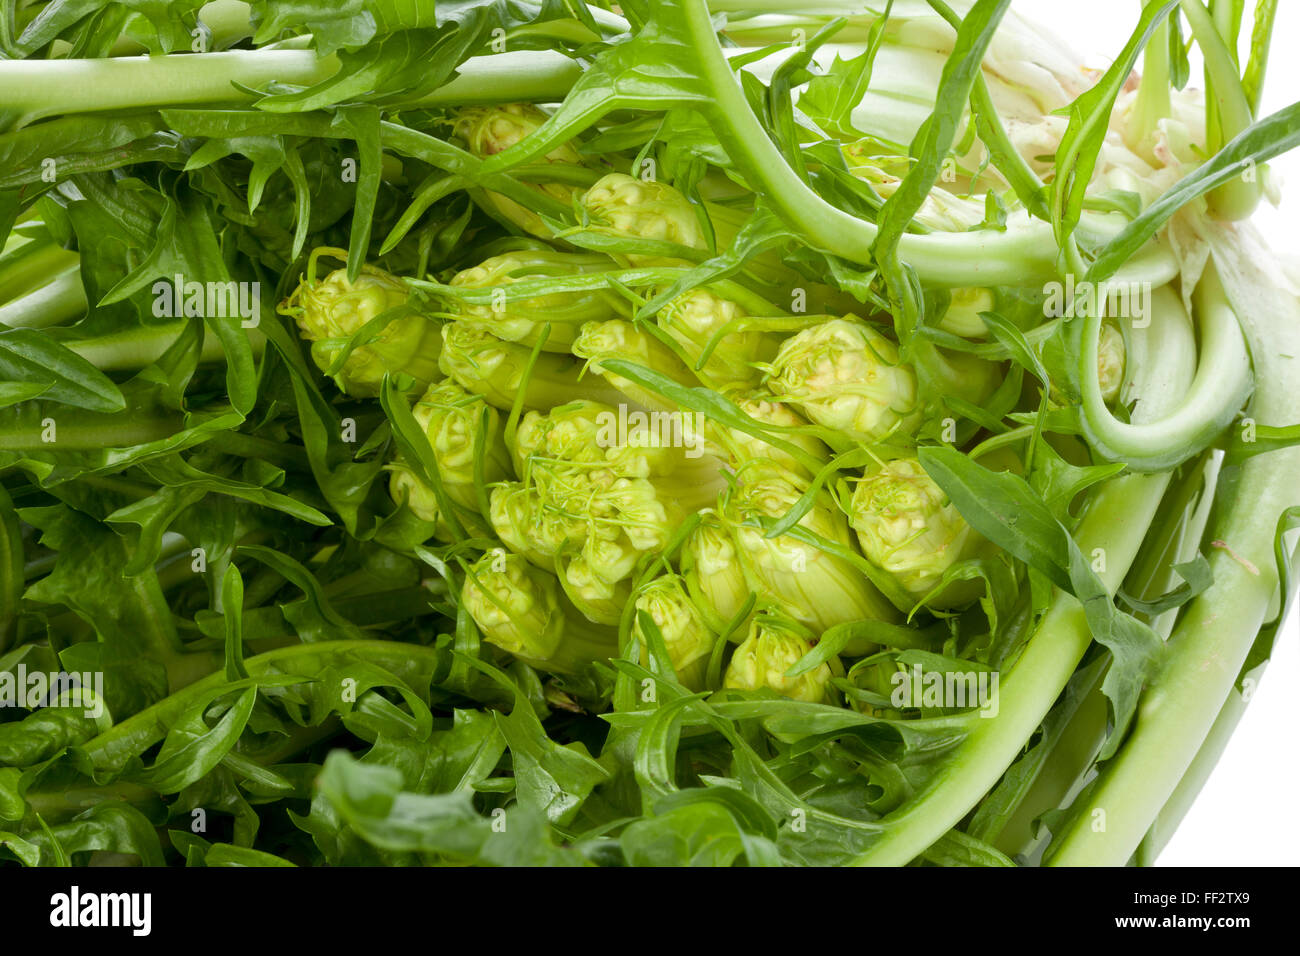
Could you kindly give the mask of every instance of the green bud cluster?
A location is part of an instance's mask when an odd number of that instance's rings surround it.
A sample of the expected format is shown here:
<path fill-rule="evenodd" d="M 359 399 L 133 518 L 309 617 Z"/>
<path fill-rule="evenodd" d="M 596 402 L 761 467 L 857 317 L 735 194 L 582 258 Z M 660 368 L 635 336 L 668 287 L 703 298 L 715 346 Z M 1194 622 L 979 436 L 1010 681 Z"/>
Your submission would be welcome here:
<path fill-rule="evenodd" d="M 606 256 L 534 250 L 523 250 L 494 256 L 453 276 L 446 291 L 451 296 L 457 322 L 486 331 L 503 340 L 532 346 L 538 341 L 543 325 L 550 325 L 543 348 L 552 352 L 568 352 L 582 323 L 615 318 L 627 309 L 624 300 L 607 288 L 592 291 L 554 292 L 522 297 L 512 292 L 512 286 L 533 279 L 573 276 L 610 270 L 616 265 Z M 464 293 L 480 293 L 473 302 Z"/>
<path fill-rule="evenodd" d="M 421 390 L 436 376 L 441 341 L 436 323 L 409 305 L 409 289 L 404 281 L 374 266 L 364 265 L 355 281 L 349 280 L 346 269 L 335 270 L 322 279 L 316 280 L 316 265 L 322 255 L 346 260 L 347 252 L 323 246 L 312 251 L 306 272 L 296 289 L 279 307 L 279 311 L 294 318 L 304 339 L 310 340 L 313 362 L 332 377 L 342 391 L 357 398 L 378 396 L 384 375 L 410 375 Z M 339 357 L 351 345 L 350 352 L 336 371 Z"/>
<path fill-rule="evenodd" d="M 686 518 L 692 500 L 714 500 L 723 485 L 719 462 L 710 456 L 689 457 L 690 449 L 618 433 L 621 409 L 591 401 L 578 401 L 554 408 L 548 413 L 528 412 L 520 421 L 513 452 L 519 481 L 502 483 L 492 490 L 490 515 L 495 532 L 511 549 L 541 567 L 556 572 L 573 602 L 594 620 L 616 623 L 628 598 L 629 580 L 641 557 L 664 548 L 673 528 Z"/>
<path fill-rule="evenodd" d="M 476 455 L 481 444 L 483 460 L 482 480 L 493 482 L 504 479 L 511 471 L 510 459 L 503 439 L 501 412 L 449 380 L 432 384 L 412 408 L 412 414 L 426 439 L 438 469 L 438 478 L 450 500 L 468 509 L 477 509 Z M 390 465 L 390 493 L 395 501 L 404 503 L 422 520 L 438 523 L 438 536 L 448 539 L 450 532 L 445 515 L 441 514 L 437 496 L 400 455 Z"/>
<path fill-rule="evenodd" d="M 802 628 L 776 614 L 761 614 L 754 618 L 744 639 L 735 650 L 725 674 L 723 684 L 725 688 L 747 691 L 765 690 L 797 700 L 813 703 L 823 702 L 828 694 L 832 673 L 829 665 L 823 662 L 810 671 L 795 677 L 787 677 L 787 671 L 811 650 L 813 645 Z"/>
<path fill-rule="evenodd" d="M 866 558 L 893 576 L 908 594 L 935 607 L 950 607 L 971 601 L 978 594 L 978 582 L 968 581 L 953 582 L 939 594 L 932 593 L 950 567 L 960 561 L 977 555 L 988 543 L 973 530 L 915 458 L 899 458 L 868 469 L 854 490 L 851 507 L 851 523 Z"/>
<path fill-rule="evenodd" d="M 565 599 L 554 577 L 531 565 L 521 557 L 498 550 L 487 553 L 467 571 L 460 598 L 477 626 L 484 640 L 545 671 L 564 674 L 578 673 L 592 662 L 606 659 L 617 653 L 616 632 L 595 626 L 572 608 Z"/>
<path fill-rule="evenodd" d="M 919 423 L 920 411 L 915 372 L 901 360 L 897 344 L 863 321 L 849 317 L 831 320 L 804 330 L 786 339 L 768 369 L 764 384 L 778 400 L 794 404 L 813 421 L 864 442 L 877 442 L 899 431 L 906 435 Z"/>
<path fill-rule="evenodd" d="M 471 107 L 459 111 L 454 118 L 454 133 L 467 144 L 470 152 L 477 157 L 486 158 L 509 149 L 537 130 L 548 119 L 548 114 L 532 104 L 516 103 L 482 107 Z M 482 191 L 479 202 L 492 214 L 524 232 L 540 238 L 552 238 L 553 232 L 536 212 L 513 199 L 492 191 Z M 563 183 L 529 183 L 533 190 L 569 206 L 580 189 Z M 562 143 L 545 155 L 544 161 L 553 164 L 582 165 L 582 158 L 572 143 Z"/>

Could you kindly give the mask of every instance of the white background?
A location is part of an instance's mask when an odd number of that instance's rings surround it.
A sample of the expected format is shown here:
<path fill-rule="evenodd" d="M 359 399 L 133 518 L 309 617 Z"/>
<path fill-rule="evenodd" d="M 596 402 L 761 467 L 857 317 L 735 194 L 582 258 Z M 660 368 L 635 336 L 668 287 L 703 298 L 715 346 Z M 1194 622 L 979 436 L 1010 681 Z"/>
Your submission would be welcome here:
<path fill-rule="evenodd" d="M 1159 859 L 1161 866 L 1293 866 L 1300 857 L 1300 814 L 1296 814 L 1300 774 L 1298 735 L 1300 728 L 1300 696 L 1295 689 L 1300 677 L 1300 629 L 1294 607 L 1271 661 L 1226 750 L 1199 797 Z M 1089 0 L 1083 4 L 1058 0 L 1013 0 L 1012 10 L 1051 27 L 1069 42 L 1087 66 L 1105 68 L 1124 47 L 1138 18 L 1139 0 Z M 1291 38 L 1300 37 L 1300 1 L 1282 0 L 1279 4 L 1260 115 L 1267 115 L 1300 99 L 1300 67 Z M 1270 164 L 1282 181 L 1283 202 L 1278 209 L 1261 209 L 1255 219 L 1280 253 L 1300 258 L 1300 154 L 1299 150 Z M 1190 85 L 1199 86 L 1200 66 L 1195 60 Z"/>

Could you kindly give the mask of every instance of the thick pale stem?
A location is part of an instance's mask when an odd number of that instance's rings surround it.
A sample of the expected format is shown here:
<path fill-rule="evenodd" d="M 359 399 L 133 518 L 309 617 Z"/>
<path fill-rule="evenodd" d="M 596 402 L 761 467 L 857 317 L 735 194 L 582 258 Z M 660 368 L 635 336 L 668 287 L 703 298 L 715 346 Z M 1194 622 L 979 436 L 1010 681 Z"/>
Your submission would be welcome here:
<path fill-rule="evenodd" d="M 184 329 L 183 321 L 159 326 L 143 327 L 83 340 L 65 343 L 68 348 L 103 371 L 119 371 L 140 369 L 158 360 L 174 342 Z M 199 360 L 202 364 L 224 360 L 224 351 L 219 339 L 213 333 L 205 332 Z M 265 343 L 264 336 L 255 329 L 249 329 L 248 336 L 255 355 L 259 355 Z"/>
<path fill-rule="evenodd" d="M 1131 737 L 1102 773 L 1050 862 L 1054 865 L 1125 865 L 1201 754 L 1261 626 L 1277 608 L 1277 572 L 1273 547 L 1277 518 L 1297 503 L 1296 474 L 1300 467 L 1300 448 L 1286 448 L 1253 457 L 1220 481 L 1218 515 L 1211 525 L 1213 585 L 1189 606 L 1168 644 L 1171 652 L 1141 698 Z M 1300 415 L 1300 378 L 1295 363 L 1300 351 L 1300 306 L 1255 259 L 1265 254 L 1254 233 L 1238 231 L 1210 237 L 1220 270 L 1251 344 L 1259 383 L 1249 414 L 1258 421 L 1295 421 Z M 1090 824 L 1094 810 L 1107 810 L 1106 830 L 1093 830 Z"/>
<path fill-rule="evenodd" d="M 0 303 L 6 303 L 29 292 L 46 283 L 51 273 L 60 273 L 79 262 L 79 256 L 51 242 L 29 239 L 15 233 L 10 236 L 11 241 L 0 255 Z"/>
<path fill-rule="evenodd" d="M 992 719 L 970 718 L 970 732 L 942 772 L 900 810 L 883 819 L 886 826 L 879 842 L 854 862 L 864 865 L 905 865 L 959 822 L 975 803 L 993 787 L 1050 710 L 1093 640 L 1084 610 L 1076 599 L 1060 591 L 1011 672 L 1000 683 L 998 715 Z M 1169 474 L 1132 475 L 1112 480 L 1098 490 L 1075 536 L 1084 554 L 1105 553 L 1106 564 L 1099 576 L 1112 593 L 1120 584 L 1136 557 L 1169 483 Z M 1164 371 L 1145 364 L 1135 370 L 1135 393 L 1146 401 L 1134 412 L 1158 417 L 1177 405 L 1192 376 L 1192 363 L 1177 359 L 1193 348 L 1191 326 L 1183 319 L 1136 330 L 1145 350 L 1175 357 Z"/>
<path fill-rule="evenodd" d="M 257 97 L 236 86 L 259 89 L 273 82 L 307 87 L 328 79 L 340 66 L 333 56 L 322 58 L 307 50 L 237 50 L 212 53 L 90 59 L 0 61 L 0 102 L 17 117 L 15 129 L 52 115 L 134 109 L 247 103 Z M 400 105 L 408 106 L 463 105 L 523 100 L 543 102 L 562 99 L 582 71 L 575 61 L 559 53 L 522 51 L 473 58 L 460 67 L 458 76 L 431 93 Z"/>
<path fill-rule="evenodd" d="M 0 307 L 0 327 L 38 329 L 62 324 L 84 314 L 88 307 L 78 265 L 74 265 L 58 273 L 44 285 L 24 294 Z"/>
<path fill-rule="evenodd" d="M 100 416 L 95 424 L 71 423 L 57 423 L 57 448 L 61 451 L 80 451 L 98 449 L 127 447 L 163 439 L 175 434 L 183 428 L 181 418 L 161 418 L 127 417 L 130 413 Z M 0 430 L 0 451 L 49 450 L 51 445 L 41 439 L 41 426 L 37 425 L 28 429 Z"/>
<path fill-rule="evenodd" d="M 1169 23 L 1164 19 L 1156 28 L 1144 52 L 1141 78 L 1137 100 L 1125 132 L 1128 145 L 1150 162 L 1155 162 L 1152 139 L 1159 121 L 1171 114 L 1169 39 Z"/>
<path fill-rule="evenodd" d="M 1206 739 L 1179 784 L 1150 827 L 1137 852 L 1137 864 L 1141 866 L 1153 865 L 1195 800 L 1212 772 L 1246 709 L 1246 701 L 1235 687 L 1230 692 Z"/>
<path fill-rule="evenodd" d="M 17 128 L 52 115 L 172 106 L 246 102 L 254 97 L 238 89 L 235 84 L 258 89 L 272 82 L 309 86 L 326 79 L 339 69 L 334 57 L 320 59 L 312 51 L 266 51 L 239 51 L 98 59 L 18 60 L 0 62 L 0 101 L 20 115 Z"/>
<path fill-rule="evenodd" d="M 1045 763 L 1026 798 L 994 843 L 1003 852 L 1024 860 L 1037 861 L 1048 842 L 1049 832 L 1036 833 L 1032 822 L 1046 811 L 1069 806 L 1089 778 L 1088 772 L 1104 742 L 1108 731 L 1108 705 L 1101 688 L 1106 671 L 1101 670 Z M 1217 459 L 1210 459 L 1187 471 L 1166 494 L 1151 530 L 1147 534 L 1142 554 L 1131 569 L 1125 584 L 1129 591 L 1142 600 L 1152 600 L 1177 585 L 1171 565 L 1195 558 L 1209 514 L 1209 506 L 1217 474 Z M 1150 621 L 1152 627 L 1164 640 L 1174 626 L 1178 611 L 1174 609 Z"/>
<path fill-rule="evenodd" d="M 1221 541 L 1233 551 L 1217 550 L 1213 562 L 1215 584 L 1194 602 L 1172 638 L 1167 666 L 1157 675 L 1142 698 L 1135 720 L 1137 731 L 1103 772 L 1099 783 L 1051 859 L 1051 865 L 1123 865 L 1140 844 L 1153 821 L 1173 795 L 1204 744 L 1219 714 L 1212 702 L 1225 701 L 1274 596 L 1277 580 L 1271 561 L 1272 530 L 1259 516 L 1273 514 L 1294 498 L 1294 472 L 1283 473 L 1256 458 L 1242 467 L 1248 471 L 1236 491 L 1238 503 L 1222 530 L 1226 537 Z M 1091 827 L 1092 810 L 1109 808 L 1105 830 Z"/>
<path fill-rule="evenodd" d="M 971 718 L 969 734 L 939 775 L 900 810 L 885 817 L 882 837 L 871 849 L 853 862 L 859 865 L 905 866 L 961 820 L 975 802 L 992 788 L 1041 723 L 1093 640 L 1084 609 L 1075 598 L 1060 592 L 1014 668 L 1000 682 L 998 715 L 991 719 Z M 1076 537 L 1085 554 L 1101 547 L 1107 556 L 1107 571 L 1099 575 L 1110 589 L 1116 588 L 1136 554 L 1169 480 L 1167 475 L 1134 475 L 1114 480 L 1099 491 Z"/>

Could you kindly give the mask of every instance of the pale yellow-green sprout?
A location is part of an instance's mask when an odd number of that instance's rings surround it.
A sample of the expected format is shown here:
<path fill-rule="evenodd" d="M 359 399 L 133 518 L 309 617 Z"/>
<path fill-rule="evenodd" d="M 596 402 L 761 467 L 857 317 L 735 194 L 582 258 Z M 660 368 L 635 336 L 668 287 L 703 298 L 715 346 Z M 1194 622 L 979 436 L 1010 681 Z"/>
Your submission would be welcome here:
<path fill-rule="evenodd" d="M 1101 324 L 1098 337 L 1097 362 L 1096 370 L 1101 398 L 1107 404 L 1113 403 L 1120 395 L 1127 371 L 1127 350 L 1123 333 L 1116 324 L 1110 321 L 1106 321 Z M 1051 391 L 1051 398 L 1061 404 L 1066 404 L 1068 400 L 1066 393 L 1054 384 Z"/>
<path fill-rule="evenodd" d="M 571 600 L 590 620 L 616 623 L 628 598 L 628 580 L 641 556 L 664 548 L 674 526 L 685 518 L 685 512 L 674 503 L 662 500 L 648 479 L 617 477 L 608 470 L 565 463 L 546 463 L 533 460 L 528 467 L 528 483 L 507 483 L 492 490 L 490 516 L 495 533 L 513 551 L 559 575 Z"/>
<path fill-rule="evenodd" d="M 542 411 L 534 410 L 526 412 L 520 419 L 512 452 L 518 473 L 524 475 L 529 459 L 534 458 L 575 463 L 596 463 L 605 461 L 614 447 L 599 440 L 609 416 L 617 420 L 617 412 L 614 407 L 603 403 L 579 399 Z"/>
<path fill-rule="evenodd" d="M 621 535 L 611 534 L 607 536 L 592 535 L 585 540 L 580 551 L 557 558 L 557 573 L 564 592 L 585 617 L 594 622 L 609 625 L 617 625 L 632 593 L 630 576 L 640 555 Z"/>
<path fill-rule="evenodd" d="M 640 589 L 635 598 L 636 611 L 647 613 L 659 632 L 679 681 L 690 690 L 697 691 L 703 689 L 708 663 L 718 636 L 706 624 L 700 610 L 689 596 L 681 578 L 671 574 L 656 578 Z M 634 619 L 632 632 L 638 643 L 641 664 L 648 664 L 648 641 L 638 614 Z"/>
<path fill-rule="evenodd" d="M 591 322 L 583 325 L 572 347 L 573 353 L 586 360 L 588 372 L 597 375 L 632 402 L 645 409 L 663 411 L 676 411 L 676 405 L 653 389 L 630 380 L 608 367 L 605 363 L 613 359 L 625 360 L 660 373 L 685 387 L 699 385 L 699 379 L 667 345 L 629 321 L 615 319 L 601 322 Z"/>
<path fill-rule="evenodd" d="M 897 345 L 866 323 L 850 318 L 834 319 L 802 331 L 785 340 L 768 370 L 764 385 L 779 400 L 797 405 L 810 420 L 865 442 L 875 442 L 899 432 L 907 436 L 919 421 L 921 412 L 915 373 L 900 357 Z"/>
<path fill-rule="evenodd" d="M 529 412 L 520 419 L 513 447 L 515 469 L 521 480 L 496 487 L 491 494 L 490 515 L 494 531 L 511 550 L 556 573 L 573 603 L 594 622 L 615 623 L 628 603 L 631 576 L 641 558 L 665 548 L 673 532 L 695 510 L 714 503 L 727 482 L 720 461 L 675 441 L 673 433 L 645 433 L 628 427 L 640 412 L 581 399 L 555 407 L 546 413 Z"/>
<path fill-rule="evenodd" d="M 490 157 L 514 146 L 541 126 L 549 115 L 532 104 L 516 103 L 463 109 L 456 113 L 454 131 L 467 145 L 472 154 L 481 158 Z M 499 218 L 534 236 L 550 239 L 554 234 L 538 214 L 515 200 L 490 190 L 480 193 L 480 202 Z M 564 182 L 528 183 L 530 188 L 567 206 L 581 190 Z M 565 142 L 552 149 L 539 161 L 559 165 L 582 165 L 582 157 L 572 143 Z"/>
<path fill-rule="evenodd" d="M 445 380 L 431 385 L 412 408 L 412 414 L 428 443 L 437 466 L 439 481 L 450 499 L 468 509 L 477 510 L 476 446 L 481 443 L 483 462 L 482 477 L 485 483 L 499 481 L 509 476 L 511 465 L 502 434 L 502 420 L 500 412 L 453 382 Z M 440 537 L 449 534 L 446 516 L 441 514 L 435 491 L 423 482 L 405 459 L 400 456 L 390 466 L 390 492 L 395 502 L 404 503 L 422 520 L 438 523 Z"/>
<path fill-rule="evenodd" d="M 485 640 L 541 670 L 559 673 L 577 673 L 593 662 L 607 659 L 617 653 L 617 631 L 595 625 L 570 608 L 555 577 L 533 566 L 521 557 L 497 550 L 488 552 L 468 569 L 462 592 L 462 600 Z"/>
<path fill-rule="evenodd" d="M 640 551 L 659 550 L 666 545 L 674 527 L 684 519 L 685 512 L 679 503 L 661 494 L 655 484 L 648 479 L 619 477 L 590 495 L 589 511 L 593 519 L 620 529 L 634 548 Z"/>
<path fill-rule="evenodd" d="M 751 594 L 751 589 L 740 562 L 736 544 L 729 530 L 714 513 L 708 512 L 702 515 L 700 523 L 686 536 L 682 556 L 682 572 L 693 600 L 710 627 L 720 633 L 742 612 Z M 740 627 L 731 633 L 731 640 L 739 641 L 744 633 Z"/>
<path fill-rule="evenodd" d="M 522 390 L 524 408 L 545 409 L 583 398 L 617 402 L 623 398 L 621 393 L 597 379 L 580 378 L 582 363 L 570 355 L 542 351 L 534 361 L 531 347 L 499 339 L 480 327 L 450 321 L 442 328 L 443 346 L 437 362 L 441 371 L 468 391 L 483 396 L 491 405 L 504 410 L 510 410 Z"/>
<path fill-rule="evenodd" d="M 611 173 L 592 185 L 581 200 L 588 222 L 584 227 L 613 237 L 660 241 L 700 252 L 711 248 L 701 218 L 706 217 L 713 234 L 713 244 L 719 251 L 729 247 L 748 219 L 748 212 L 724 204 L 705 201 L 698 206 L 671 185 L 651 179 L 640 179 L 621 173 Z M 787 266 L 778 250 L 766 250 L 747 260 L 741 271 L 762 283 L 788 289 L 802 281 L 800 274 Z M 685 264 L 687 260 L 674 255 L 674 250 L 665 250 L 665 254 L 641 251 L 621 252 L 620 256 L 636 267 Z"/>
<path fill-rule="evenodd" d="M 657 314 L 656 321 L 683 349 L 695 368 L 707 347 L 714 345 L 700 368 L 701 376 L 714 388 L 722 388 L 735 385 L 750 386 L 756 383 L 762 374 L 758 363 L 770 360 L 776 352 L 776 343 L 771 336 L 759 331 L 745 330 L 731 331 L 712 342 L 718 332 L 743 320 L 747 314 L 737 302 L 721 297 L 706 288 L 697 288 L 674 297 Z"/>
<path fill-rule="evenodd" d="M 517 482 L 504 482 L 494 487 L 490 494 L 490 521 L 496 536 L 514 552 L 524 556 L 534 564 L 549 571 L 554 571 L 556 555 L 582 544 L 588 531 L 588 523 L 579 516 L 570 515 L 546 501 L 536 487 Z"/>
<path fill-rule="evenodd" d="M 726 498 L 722 514 L 730 529 L 746 579 L 757 594 L 818 635 L 838 624 L 866 620 L 895 621 L 899 612 L 848 559 L 788 533 L 770 537 L 762 522 L 783 518 L 803 495 L 802 483 L 779 469 L 758 461 L 740 473 L 738 487 Z M 852 548 L 848 523 L 827 492 L 822 492 L 798 522 L 798 527 L 825 542 L 845 548 Z M 864 641 L 855 641 L 846 650 L 853 654 L 866 653 L 871 647 Z"/>
<path fill-rule="evenodd" d="M 550 325 L 542 348 L 552 352 L 567 352 L 584 322 L 612 319 L 629 311 L 626 301 L 610 289 L 549 292 L 524 296 L 516 293 L 512 287 L 524 282 L 600 272 L 616 268 L 616 264 L 607 256 L 560 252 L 551 250 L 518 250 L 492 257 L 453 276 L 448 291 L 458 323 L 475 326 L 502 340 L 532 345 L 540 339 L 543 326 Z M 487 301 L 471 301 L 455 296 L 479 292 L 478 299 L 487 296 Z"/>
<path fill-rule="evenodd" d="M 682 509 L 693 510 L 712 503 L 725 484 L 720 460 L 705 453 L 703 437 L 693 415 L 661 412 L 648 413 L 634 408 L 581 400 L 554 407 L 548 413 L 527 412 L 518 425 L 513 451 L 516 470 L 521 476 L 544 483 L 550 474 L 569 473 L 578 465 L 585 472 L 584 495 L 590 487 L 612 485 L 615 479 L 649 479 L 660 496 L 667 496 Z"/>
<path fill-rule="evenodd" d="M 646 412 L 623 405 L 616 407 L 597 402 L 577 401 L 551 409 L 549 413 L 530 412 L 523 416 L 517 431 L 514 452 L 517 472 L 544 483 L 550 474 L 569 470 L 568 465 L 579 465 L 586 471 L 583 494 L 589 485 L 610 485 L 616 479 L 648 479 L 659 498 L 673 503 L 673 514 L 713 505 L 726 483 L 722 461 L 706 452 L 703 431 L 692 415 L 674 412 Z"/>
<path fill-rule="evenodd" d="M 776 426 L 771 436 L 802 450 L 812 461 L 825 463 L 830 461 L 830 451 L 821 440 L 809 434 L 782 430 L 788 428 L 807 428 L 810 423 L 792 408 L 765 391 L 757 391 L 747 395 L 731 395 L 731 400 L 749 417 L 762 424 Z M 748 432 L 719 423 L 710 421 L 707 430 L 713 443 L 736 469 L 753 460 L 768 460 L 788 473 L 803 478 L 812 478 L 813 474 L 805 463 L 794 455 Z"/>
<path fill-rule="evenodd" d="M 592 185 L 583 197 L 582 203 L 593 226 L 613 234 L 627 237 L 663 241 L 693 249 L 705 249 L 705 238 L 694 207 L 680 192 L 668 184 L 635 178 L 621 173 L 611 173 Z M 668 257 L 628 253 L 626 257 L 633 266 L 646 266 L 679 261 Z"/>
<path fill-rule="evenodd" d="M 971 602 L 980 592 L 979 580 L 952 581 L 940 594 L 930 595 L 951 566 L 962 560 L 974 557 L 991 547 L 966 521 L 915 458 L 899 458 L 868 469 L 853 493 L 850 519 L 865 558 L 889 573 L 910 596 L 940 609 Z"/>
<path fill-rule="evenodd" d="M 317 264 L 321 256 L 347 260 L 346 250 L 320 246 L 310 255 L 307 270 L 293 293 L 279 306 L 278 312 L 293 317 L 303 338 L 311 342 L 312 361 L 324 372 L 330 372 L 353 337 L 379 316 L 388 314 L 388 321 L 362 335 L 337 371 L 330 373 L 340 390 L 355 397 L 377 397 L 385 374 L 411 376 L 421 391 L 437 374 L 441 339 L 437 324 L 408 304 L 409 292 L 406 282 L 375 266 L 363 265 L 356 281 L 349 281 L 346 268 L 336 270 L 317 280 Z"/>
<path fill-rule="evenodd" d="M 766 689 L 795 700 L 817 703 L 826 699 L 832 676 L 831 667 L 825 662 L 811 670 L 796 677 L 787 677 L 787 671 L 811 650 L 812 646 L 800 628 L 772 614 L 759 614 L 753 619 L 743 642 L 735 649 L 725 674 L 723 684 L 725 688 L 750 691 Z"/>

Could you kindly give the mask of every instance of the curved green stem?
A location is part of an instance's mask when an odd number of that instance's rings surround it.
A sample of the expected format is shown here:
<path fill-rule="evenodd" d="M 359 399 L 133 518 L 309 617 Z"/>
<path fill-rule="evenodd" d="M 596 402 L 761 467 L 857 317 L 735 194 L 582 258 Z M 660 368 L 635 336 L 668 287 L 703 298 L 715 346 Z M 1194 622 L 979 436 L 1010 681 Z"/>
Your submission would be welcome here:
<path fill-rule="evenodd" d="M 1109 459 L 1125 462 L 1138 471 L 1164 471 L 1203 451 L 1230 422 L 1243 405 L 1251 387 L 1250 358 L 1243 334 L 1216 274 L 1210 266 L 1203 277 L 1194 297 L 1201 327 L 1201 358 L 1191 389 L 1175 412 L 1160 419 L 1141 423 L 1121 423 L 1106 406 L 1097 374 L 1098 342 L 1104 309 L 1096 307 L 1086 321 L 1081 359 L 1084 420 L 1093 446 Z M 1152 322 L 1166 322 L 1183 312 L 1181 302 L 1172 291 L 1165 287 L 1152 293 Z"/>
<path fill-rule="evenodd" d="M 687 33 L 700 58 L 700 66 L 711 94 L 713 120 L 731 133 L 724 143 L 733 162 L 745 175 L 754 190 L 763 193 L 789 225 L 816 246 L 858 263 L 869 263 L 878 230 L 875 225 L 836 208 L 812 191 L 788 164 L 752 110 L 731 67 L 718 44 L 714 28 L 703 0 L 685 0 L 682 5 Z M 1017 284 L 1052 278 L 1056 273 L 1056 249 L 1050 225 L 1025 218 L 1003 232 L 905 234 L 899 243 L 899 255 L 925 280 L 940 281 L 951 286 Z M 1106 231 L 1105 219 L 1097 219 L 1093 227 Z"/>

